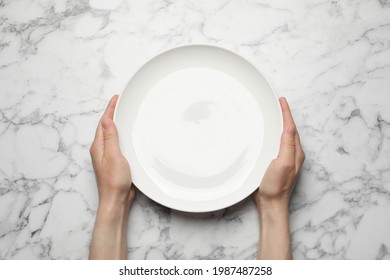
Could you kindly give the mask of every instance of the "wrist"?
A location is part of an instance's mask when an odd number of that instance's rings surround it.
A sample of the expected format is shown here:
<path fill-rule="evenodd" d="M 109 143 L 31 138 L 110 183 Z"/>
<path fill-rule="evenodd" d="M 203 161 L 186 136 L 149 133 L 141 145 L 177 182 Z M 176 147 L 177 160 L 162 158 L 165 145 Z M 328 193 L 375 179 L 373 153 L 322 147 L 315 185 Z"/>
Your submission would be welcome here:
<path fill-rule="evenodd" d="M 290 197 L 290 193 L 284 192 L 277 194 L 271 194 L 262 191 L 261 187 L 260 186 L 257 206 L 258 206 L 259 210 L 266 209 L 271 209 L 269 210 L 276 209 L 288 209 L 289 205 Z"/>
<path fill-rule="evenodd" d="M 129 211 L 129 206 L 126 201 L 120 200 L 112 200 L 114 199 L 106 200 L 102 199 L 99 203 L 96 220 L 100 225 L 114 226 L 117 225 L 121 226 L 125 224 L 127 220 Z"/>
<path fill-rule="evenodd" d="M 119 188 L 103 186 L 101 188 L 99 185 L 99 206 L 100 204 L 107 205 L 119 205 L 126 204 L 128 199 L 130 190 L 130 186 L 125 188 Z"/>
<path fill-rule="evenodd" d="M 260 198 L 259 200 L 258 209 L 260 215 L 258 216 L 261 217 L 264 221 L 264 219 L 275 220 L 282 220 L 289 217 L 289 200 L 287 199 L 264 199 Z"/>

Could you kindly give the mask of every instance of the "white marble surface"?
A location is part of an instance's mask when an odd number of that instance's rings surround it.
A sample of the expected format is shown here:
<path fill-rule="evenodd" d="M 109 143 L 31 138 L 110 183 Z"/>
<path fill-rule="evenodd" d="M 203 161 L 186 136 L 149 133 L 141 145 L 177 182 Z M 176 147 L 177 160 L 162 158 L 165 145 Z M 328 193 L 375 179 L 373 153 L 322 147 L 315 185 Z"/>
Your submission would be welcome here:
<path fill-rule="evenodd" d="M 89 153 L 89 149 L 97 122 L 110 96 L 122 90 L 133 72 L 149 58 L 164 49 L 187 43 L 208 43 L 231 49 L 250 59 L 264 72 L 280 96 L 288 97 L 300 132 L 307 159 L 291 203 L 291 225 L 294 257 L 298 259 L 390 259 L 390 0 L 342 0 L 338 1 L 298 0 L 280 1 L 268 0 L 166 1 L 154 0 L 69 1 L 63 0 L 0 0 L 0 259 L 86 259 L 97 205 L 97 194 Z M 250 198 L 228 209 L 212 213 L 194 215 L 169 210 L 139 194 L 130 215 L 129 236 L 129 259 L 251 259 L 255 257 L 259 235 L 257 214 Z"/>

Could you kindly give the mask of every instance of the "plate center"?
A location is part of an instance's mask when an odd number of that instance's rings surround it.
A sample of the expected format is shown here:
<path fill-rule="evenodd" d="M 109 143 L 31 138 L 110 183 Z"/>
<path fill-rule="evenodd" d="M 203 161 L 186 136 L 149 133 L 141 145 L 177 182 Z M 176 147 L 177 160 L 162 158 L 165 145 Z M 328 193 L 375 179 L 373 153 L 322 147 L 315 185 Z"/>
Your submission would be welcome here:
<path fill-rule="evenodd" d="M 261 149 L 263 136 L 263 121 L 260 109 L 252 94 L 238 81 L 228 74 L 211 68 L 185 68 L 167 75 L 154 85 L 147 94 L 139 108 L 138 114 L 134 124 L 133 139 L 139 160 L 150 177 L 165 183 L 161 190 L 168 192 L 183 188 L 199 189 L 215 187 L 223 187 L 227 182 L 232 186 L 232 180 L 237 182 L 237 186 L 245 179 L 256 161 Z"/>

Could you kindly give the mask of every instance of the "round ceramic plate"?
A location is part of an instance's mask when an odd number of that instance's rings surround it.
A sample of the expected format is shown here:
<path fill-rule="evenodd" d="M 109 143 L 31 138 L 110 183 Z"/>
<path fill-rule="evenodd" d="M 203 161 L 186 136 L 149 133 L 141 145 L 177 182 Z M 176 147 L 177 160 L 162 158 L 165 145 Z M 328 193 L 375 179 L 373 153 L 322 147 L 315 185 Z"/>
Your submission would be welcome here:
<path fill-rule="evenodd" d="M 131 167 L 133 182 L 143 193 L 160 204 L 178 210 L 192 212 L 205 212 L 221 209 L 237 203 L 252 193 L 259 185 L 266 169 L 271 161 L 277 156 L 282 128 L 281 111 L 277 97 L 264 77 L 252 64 L 233 52 L 217 47 L 201 45 L 191 45 L 172 49 L 156 56 L 139 69 L 131 79 L 118 102 L 115 115 L 115 121 L 118 128 L 121 148 Z"/>

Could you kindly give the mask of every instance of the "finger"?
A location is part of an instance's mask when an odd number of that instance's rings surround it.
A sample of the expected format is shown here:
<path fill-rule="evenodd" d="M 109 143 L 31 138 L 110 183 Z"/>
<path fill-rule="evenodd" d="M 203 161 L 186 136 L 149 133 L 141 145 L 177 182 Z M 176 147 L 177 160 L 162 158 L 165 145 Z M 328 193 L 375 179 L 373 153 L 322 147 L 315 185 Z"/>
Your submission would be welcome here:
<path fill-rule="evenodd" d="M 279 98 L 283 116 L 283 132 L 281 137 L 281 141 L 279 154 L 279 158 L 284 161 L 290 163 L 295 163 L 296 149 L 296 135 L 297 133 L 293 118 L 288 104 L 285 98 Z"/>
<path fill-rule="evenodd" d="M 110 100 L 104 113 L 102 117 L 102 119 L 105 118 L 110 118 L 112 121 L 114 115 L 115 109 L 117 102 L 119 96 L 118 95 L 114 95 Z"/>
<path fill-rule="evenodd" d="M 96 129 L 95 136 L 95 137 L 91 146 L 90 149 L 91 154 L 92 158 L 93 161 L 101 158 L 104 152 L 104 144 L 103 133 L 102 128 L 100 120 Z"/>
<path fill-rule="evenodd" d="M 103 117 L 102 120 L 102 126 L 104 145 L 104 156 L 110 156 L 114 157 L 122 155 L 121 154 L 119 145 L 118 132 L 116 126 L 111 118 L 107 117 Z"/>
<path fill-rule="evenodd" d="M 290 108 L 287 101 L 285 97 L 283 97 L 279 99 L 279 100 L 282 111 L 283 121 L 283 129 L 286 130 L 287 130 L 289 126 L 295 125 L 291 112 Z"/>
<path fill-rule="evenodd" d="M 103 136 L 104 148 L 104 155 L 110 155 L 115 156 L 120 154 L 119 142 L 118 137 L 118 132 L 116 127 L 113 121 L 113 118 L 117 102 L 119 95 L 114 95 L 110 100 L 104 113 L 101 120 L 101 124 Z"/>
<path fill-rule="evenodd" d="M 300 136 L 297 130 L 296 137 L 296 170 L 297 174 L 299 172 L 302 165 L 305 159 L 305 155 L 301 145 L 300 138 Z"/>
<path fill-rule="evenodd" d="M 281 142 L 280 147 L 279 156 L 278 158 L 288 163 L 295 163 L 296 153 L 296 130 L 295 125 L 291 125 L 293 126 L 288 127 L 286 131 L 283 131 L 281 138 Z"/>
<path fill-rule="evenodd" d="M 106 117 L 113 119 L 113 116 L 118 98 L 118 95 L 114 95 L 110 100 L 102 117 L 99 122 L 95 133 L 95 137 L 90 149 L 91 154 L 92 156 L 92 160 L 96 160 L 97 158 L 101 158 L 104 153 L 104 139 L 102 123 L 102 119 Z"/>

